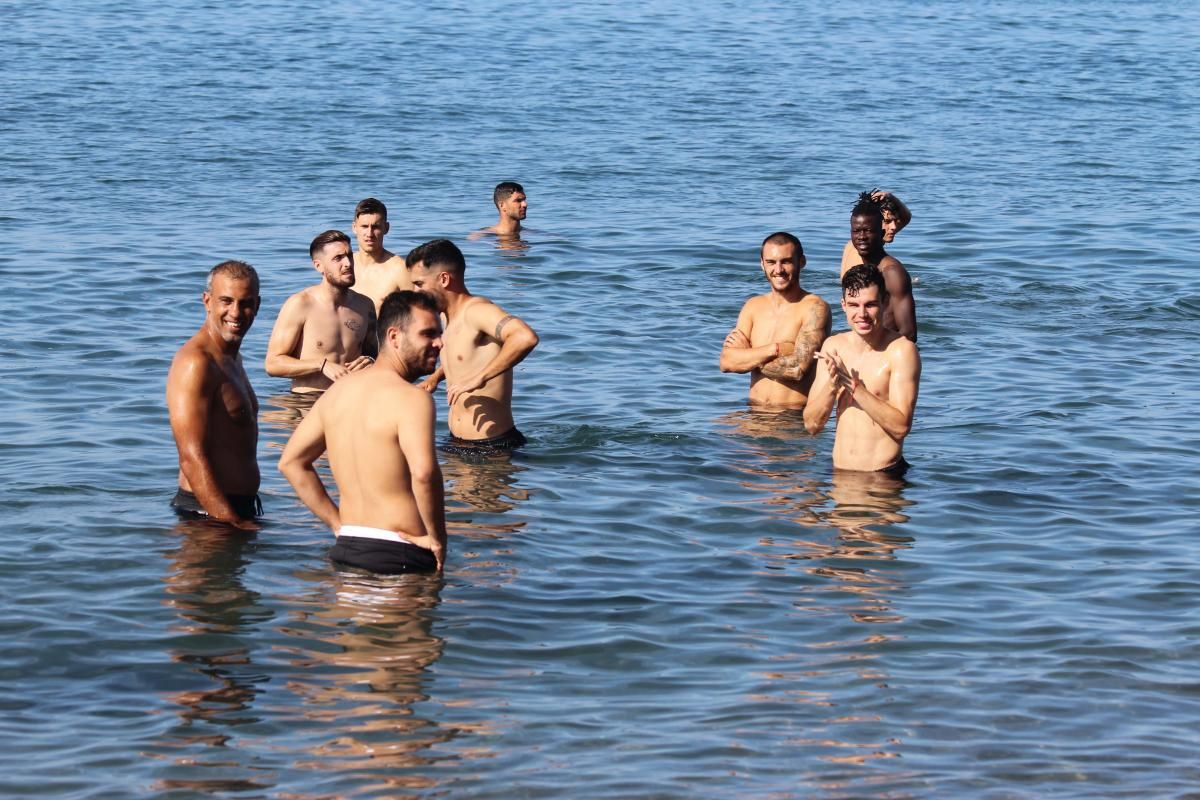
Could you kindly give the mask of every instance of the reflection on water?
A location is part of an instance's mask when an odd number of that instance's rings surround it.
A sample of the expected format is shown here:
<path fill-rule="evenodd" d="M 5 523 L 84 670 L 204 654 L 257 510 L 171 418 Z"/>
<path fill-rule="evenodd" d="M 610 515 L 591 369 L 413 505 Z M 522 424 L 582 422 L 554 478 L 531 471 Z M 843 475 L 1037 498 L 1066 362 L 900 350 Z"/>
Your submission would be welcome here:
<path fill-rule="evenodd" d="M 311 409 L 322 393 L 318 392 L 300 394 L 289 392 L 269 396 L 263 404 L 260 413 L 260 422 L 269 424 L 273 428 L 283 432 L 283 442 L 287 439 Z M 273 441 L 270 446 L 281 447 L 283 446 Z"/>
<path fill-rule="evenodd" d="M 795 536 L 778 535 L 779 525 L 759 540 L 770 571 L 785 571 L 800 564 L 804 579 L 791 586 L 793 607 L 813 620 L 840 614 L 856 625 L 898 624 L 904 618 L 893 610 L 893 599 L 908 590 L 892 568 L 899 552 L 911 548 L 911 537 L 895 528 L 910 519 L 905 511 L 912 503 L 902 494 L 908 483 L 886 475 L 834 470 L 827 478 L 812 460 L 819 443 L 804 431 L 802 412 L 753 409 L 729 414 L 718 421 L 733 433 L 735 457 L 731 460 L 743 476 L 739 484 L 751 493 L 753 500 L 776 512 L 782 521 L 795 524 Z M 791 739 L 788 744 L 813 749 L 815 757 L 826 763 L 852 765 L 898 757 L 899 737 L 879 735 L 889 725 L 877 712 L 865 710 L 879 706 L 879 693 L 888 694 L 888 675 L 878 662 L 895 638 L 876 629 L 859 636 L 842 636 L 828 641 L 808 640 L 803 650 L 778 657 L 781 669 L 765 674 L 764 695 L 777 700 L 829 707 L 831 714 L 811 729 L 816 736 Z M 865 789 L 861 774 L 848 775 L 841 782 L 822 772 L 821 785 L 827 791 Z M 858 681 L 870 687 L 850 703 L 845 684 Z M 843 689 L 822 691 L 817 688 L 832 680 Z M 790 661 L 796 669 L 781 668 Z"/>
<path fill-rule="evenodd" d="M 500 560 L 488 557 L 509 555 L 512 550 L 505 546 L 495 547 L 496 542 L 508 542 L 526 527 L 525 519 L 511 519 L 509 513 L 531 496 L 529 491 L 517 485 L 519 476 L 528 468 L 519 463 L 520 456 L 511 452 L 500 451 L 484 455 L 465 455 L 440 452 L 446 489 L 447 526 L 455 572 L 468 580 L 496 585 L 508 584 L 517 577 L 510 559 Z M 476 542 L 490 544 L 485 548 L 476 546 Z"/>
<path fill-rule="evenodd" d="M 209 521 L 186 521 L 174 526 L 179 545 L 167 554 L 171 565 L 166 577 L 166 604 L 177 610 L 178 618 L 171 630 L 177 634 L 169 655 L 174 662 L 191 665 L 202 686 L 169 694 L 169 700 L 178 706 L 179 724 L 172 728 L 163 746 L 186 751 L 174 761 L 171 777 L 160 782 L 164 788 L 184 788 L 200 791 L 243 791 L 264 786 L 257 780 L 237 775 L 220 750 L 205 750 L 210 760 L 197 759 L 188 748 L 212 747 L 225 748 L 239 729 L 261 721 L 253 706 L 269 678 L 254 665 L 247 640 L 273 618 L 272 612 L 260 602 L 260 595 L 244 586 L 245 552 L 255 537 Z"/>
<path fill-rule="evenodd" d="M 430 575 L 378 576 L 355 570 L 337 569 L 302 602 L 304 607 L 282 631 L 290 639 L 288 691 L 299 697 L 299 703 L 287 702 L 283 713 L 298 714 L 297 722 L 313 728 L 314 741 L 296 766 L 319 771 L 335 770 L 344 775 L 352 775 L 369 790 L 391 792 L 433 786 L 436 780 L 427 772 L 434 760 L 428 752 L 433 745 L 451 740 L 459 729 L 437 724 L 415 713 L 413 705 L 429 701 L 427 669 L 443 654 L 444 640 L 433 632 L 433 613 L 439 602 L 442 577 Z"/>

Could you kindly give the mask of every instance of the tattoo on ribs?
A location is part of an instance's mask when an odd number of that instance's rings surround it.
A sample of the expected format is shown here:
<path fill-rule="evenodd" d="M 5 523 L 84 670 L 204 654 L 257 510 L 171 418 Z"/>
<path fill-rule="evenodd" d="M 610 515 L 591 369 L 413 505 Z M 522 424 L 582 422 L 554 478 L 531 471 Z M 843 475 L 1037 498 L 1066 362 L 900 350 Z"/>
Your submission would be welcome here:
<path fill-rule="evenodd" d="M 513 315 L 506 315 L 498 322 L 495 328 L 494 337 L 500 340 L 502 331 L 506 324 L 516 317 Z"/>

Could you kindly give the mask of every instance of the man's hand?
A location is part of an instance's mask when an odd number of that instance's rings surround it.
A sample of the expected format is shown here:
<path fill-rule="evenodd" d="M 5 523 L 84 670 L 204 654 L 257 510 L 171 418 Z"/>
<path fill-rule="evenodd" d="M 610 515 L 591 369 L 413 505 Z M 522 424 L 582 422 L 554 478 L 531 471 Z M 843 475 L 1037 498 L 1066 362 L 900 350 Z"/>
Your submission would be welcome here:
<path fill-rule="evenodd" d="M 350 371 L 346 366 L 334 363 L 326 358 L 319 372 L 333 382 L 346 375 Z"/>
<path fill-rule="evenodd" d="M 815 355 L 823 360 L 830 373 L 831 377 L 837 388 L 839 395 L 844 391 L 849 391 L 851 397 L 861 384 L 857 371 L 847 368 L 843 362 L 833 353 L 820 352 Z"/>
<path fill-rule="evenodd" d="M 440 543 L 436 537 L 429 535 L 417 537 L 405 535 L 403 538 L 408 542 L 418 547 L 431 551 L 436 559 L 438 572 L 443 571 L 445 552 L 445 547 Z"/>
<path fill-rule="evenodd" d="M 778 353 L 775 358 L 789 356 L 795 353 L 795 345 L 794 341 L 782 341 L 776 343 Z"/>
<path fill-rule="evenodd" d="M 749 348 L 750 344 L 749 340 L 744 333 L 735 328 L 727 336 L 724 342 L 725 346 L 735 348 Z"/>
<path fill-rule="evenodd" d="M 355 372 L 370 366 L 374 363 L 374 359 L 364 355 L 355 359 L 346 365 L 347 372 Z"/>
<path fill-rule="evenodd" d="M 447 399 L 448 405 L 452 407 L 456 402 L 458 398 L 464 394 L 472 392 L 480 388 L 484 385 L 483 374 L 482 372 L 456 384 L 451 384 L 447 386 Z"/>
<path fill-rule="evenodd" d="M 435 392 L 441 381 L 441 376 L 436 373 L 425 378 L 418 386 L 431 394 Z"/>

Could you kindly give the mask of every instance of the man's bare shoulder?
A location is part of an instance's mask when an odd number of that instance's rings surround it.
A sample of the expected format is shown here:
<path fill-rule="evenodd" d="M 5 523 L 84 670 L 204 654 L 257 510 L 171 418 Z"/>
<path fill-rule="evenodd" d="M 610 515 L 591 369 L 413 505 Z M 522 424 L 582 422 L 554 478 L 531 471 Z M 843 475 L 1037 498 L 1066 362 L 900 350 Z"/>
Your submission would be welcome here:
<path fill-rule="evenodd" d="M 375 307 L 374 300 L 362 293 L 351 289 L 347 291 L 347 304 L 357 312 L 361 314 L 365 317 L 373 315 L 375 311 Z"/>
<path fill-rule="evenodd" d="M 205 381 L 210 377 L 211 369 L 216 363 L 214 356 L 205 345 L 201 332 L 197 333 L 180 347 L 173 359 L 168 375 L 168 389 L 182 381 L 190 383 L 197 381 Z"/>
<path fill-rule="evenodd" d="M 765 311 L 769 310 L 769 304 L 771 292 L 753 296 L 747 299 L 743 305 L 742 312 L 752 316 L 756 316 Z"/>
<path fill-rule="evenodd" d="M 885 254 L 880 260 L 877 266 L 881 272 L 886 272 L 889 270 L 898 270 L 906 275 L 908 274 L 900 260 L 889 254 Z"/>
<path fill-rule="evenodd" d="M 887 331 L 893 338 L 887 344 L 885 350 L 890 359 L 896 357 L 903 359 L 915 359 L 919 361 L 919 350 L 916 344 L 905 336 L 894 331 Z"/>
<path fill-rule="evenodd" d="M 828 313 L 829 305 L 820 295 L 809 291 L 799 304 L 803 312 L 808 313 L 815 310 L 822 310 Z"/>
<path fill-rule="evenodd" d="M 854 331 L 845 331 L 840 333 L 832 335 L 826 338 L 821 349 L 824 352 L 831 352 L 840 355 L 840 350 L 850 344 L 857 335 Z"/>

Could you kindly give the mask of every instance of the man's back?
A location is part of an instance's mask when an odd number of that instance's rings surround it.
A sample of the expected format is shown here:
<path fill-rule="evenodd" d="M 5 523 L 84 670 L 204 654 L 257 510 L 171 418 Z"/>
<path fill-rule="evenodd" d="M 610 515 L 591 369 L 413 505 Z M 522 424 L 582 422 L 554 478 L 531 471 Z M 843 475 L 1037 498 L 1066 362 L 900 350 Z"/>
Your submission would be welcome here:
<path fill-rule="evenodd" d="M 413 431 L 426 426 L 411 424 L 417 418 L 433 418 L 433 398 L 426 392 L 411 385 L 398 375 L 386 370 L 370 369 L 344 378 L 333 384 L 312 411 L 321 415 L 330 466 L 340 494 L 340 517 L 343 525 L 356 525 L 401 532 L 416 537 L 427 535 L 413 493 L 409 456 L 420 448 L 429 449 Z"/>

